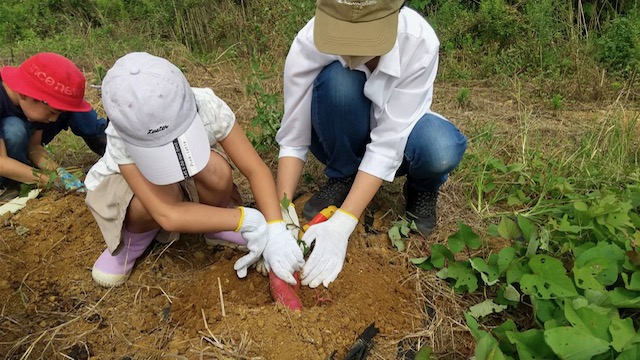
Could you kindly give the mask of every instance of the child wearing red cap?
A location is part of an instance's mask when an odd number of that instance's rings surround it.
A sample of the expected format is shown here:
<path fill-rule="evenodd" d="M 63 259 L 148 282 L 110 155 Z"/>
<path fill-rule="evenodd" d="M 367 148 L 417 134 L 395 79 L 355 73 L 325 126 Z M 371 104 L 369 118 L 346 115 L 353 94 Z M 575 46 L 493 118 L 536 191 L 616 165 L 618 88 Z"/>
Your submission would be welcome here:
<path fill-rule="evenodd" d="M 117 286 L 126 282 L 137 260 L 154 239 L 161 241 L 176 241 L 180 233 L 204 233 L 207 240 L 220 239 L 244 245 L 249 252 L 235 262 L 234 268 L 239 278 L 246 277 L 248 267 L 263 257 L 265 268 L 292 285 L 296 283 L 293 273 L 300 270 L 304 262 L 302 251 L 283 220 L 272 173 L 257 153 L 237 122 L 231 108 L 208 88 L 192 88 L 178 67 L 165 59 L 141 52 L 127 54 L 119 59 L 107 73 L 102 83 L 102 103 L 110 121 L 106 131 L 108 141 L 105 155 L 89 170 L 85 183 L 88 191 L 86 201 L 102 233 L 107 247 L 94 263 L 92 278 L 102 286 Z M 230 163 L 217 149 L 218 144 L 247 180 L 260 210 L 240 206 Z"/>
<path fill-rule="evenodd" d="M 104 132 L 106 121 L 98 118 L 96 113 L 84 98 L 85 78 L 81 71 L 68 59 L 61 55 L 53 53 L 39 53 L 26 60 L 19 67 L 5 66 L 0 71 L 0 138 L 0 176 L 19 182 L 45 184 L 51 179 L 45 172 L 34 171 L 33 167 L 49 171 L 56 171 L 66 190 L 82 189 L 82 183 L 53 161 L 42 145 L 48 143 L 61 129 L 71 126 L 73 132 L 85 137 L 92 150 L 99 152 L 104 151 L 99 143 L 106 143 Z"/>

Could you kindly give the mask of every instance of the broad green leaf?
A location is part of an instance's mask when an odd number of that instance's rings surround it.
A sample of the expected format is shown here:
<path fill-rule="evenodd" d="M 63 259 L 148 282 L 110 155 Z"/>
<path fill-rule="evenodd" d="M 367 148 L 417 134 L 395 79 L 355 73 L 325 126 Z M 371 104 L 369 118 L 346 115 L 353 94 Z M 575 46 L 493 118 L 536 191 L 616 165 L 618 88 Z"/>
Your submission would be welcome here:
<path fill-rule="evenodd" d="M 397 248 L 399 252 L 403 252 L 405 249 L 405 245 L 401 235 L 399 226 L 392 226 L 388 231 L 388 235 L 393 245 L 393 246 Z"/>
<path fill-rule="evenodd" d="M 640 291 L 640 271 L 636 271 L 631 274 L 631 277 L 630 281 L 626 280 L 628 276 L 625 272 L 622 274 L 625 285 L 625 287 L 629 290 Z"/>
<path fill-rule="evenodd" d="M 564 320 L 564 311 L 562 307 L 554 300 L 549 300 L 539 299 L 533 296 L 531 299 L 534 311 L 534 314 L 540 323 L 544 324 L 551 320 L 561 318 L 561 320 Z"/>
<path fill-rule="evenodd" d="M 587 331 L 580 328 L 572 327 L 558 327 L 544 331 L 544 337 L 545 341 L 553 351 L 556 354 L 562 359 L 569 360 L 580 360 L 589 359 L 594 356 L 605 352 L 609 350 L 609 342 L 596 337 L 592 335 Z"/>
<path fill-rule="evenodd" d="M 505 356 L 502 352 L 496 339 L 489 335 L 482 337 L 476 345 L 475 354 L 477 360 L 505 360 L 510 358 Z"/>
<path fill-rule="evenodd" d="M 431 359 L 432 349 L 427 345 L 423 345 L 420 349 L 415 355 L 414 360 L 429 360 Z"/>
<path fill-rule="evenodd" d="M 419 258 L 411 258 L 410 261 L 411 262 L 423 270 L 428 271 L 436 267 L 434 267 L 429 260 L 429 257 L 423 257 Z"/>
<path fill-rule="evenodd" d="M 592 247 L 582 252 L 578 255 L 574 264 L 574 278 L 578 287 L 585 289 L 602 290 L 604 286 L 608 286 L 614 284 L 617 280 L 620 267 L 625 258 L 625 251 L 615 244 L 599 243 L 594 247 Z"/>
<path fill-rule="evenodd" d="M 469 308 L 469 314 L 477 319 L 484 317 L 493 313 L 498 313 L 503 311 L 508 307 L 501 305 L 495 304 L 492 299 L 487 299 L 480 303 L 474 305 Z"/>
<path fill-rule="evenodd" d="M 516 250 L 512 247 L 504 247 L 498 254 L 497 264 L 500 274 L 503 274 L 506 270 L 516 258 Z"/>
<path fill-rule="evenodd" d="M 463 223 L 458 223 L 458 231 L 450 236 L 449 236 L 448 240 L 448 244 L 450 249 L 452 253 L 458 253 L 462 251 L 465 246 L 472 250 L 477 249 L 483 244 L 479 236 L 467 225 Z"/>
<path fill-rule="evenodd" d="M 525 240 L 529 242 L 536 238 L 537 236 L 536 226 L 534 225 L 532 221 L 522 215 L 519 214 L 517 217 L 518 226 Z"/>
<path fill-rule="evenodd" d="M 475 257 L 477 258 L 468 259 L 473 269 L 480 273 L 481 277 L 486 285 L 491 286 L 498 282 L 500 273 L 496 264 L 492 266 L 487 264 L 483 258 Z"/>
<path fill-rule="evenodd" d="M 475 341 L 477 342 L 483 337 L 488 335 L 489 334 L 485 331 L 479 329 L 479 325 L 476 319 L 467 312 L 465 312 L 464 315 L 467 325 Z"/>
<path fill-rule="evenodd" d="M 514 321 L 509 319 L 497 327 L 494 328 L 491 333 L 493 334 L 501 345 L 501 347 L 504 343 L 508 342 L 508 336 L 505 334 L 508 332 L 518 331 L 516 325 Z"/>
<path fill-rule="evenodd" d="M 519 360 L 548 359 L 553 359 L 555 356 L 552 350 L 546 343 L 544 339 L 544 331 L 536 329 L 532 329 L 522 332 L 511 331 L 506 333 L 507 336 L 510 342 L 516 346 L 518 353 Z"/>
<path fill-rule="evenodd" d="M 636 331 L 633 323 L 633 319 L 629 318 L 622 319 L 618 318 L 612 319 L 609 327 L 609 331 L 612 337 L 611 345 L 617 352 L 622 352 L 629 341 L 636 336 Z"/>
<path fill-rule="evenodd" d="M 585 298 L 579 298 L 572 301 L 566 300 L 564 301 L 565 316 L 570 323 L 575 327 L 583 330 L 598 338 L 609 342 L 612 340 L 608 330 L 611 323 L 610 313 L 610 309 L 607 309 L 593 305 L 588 305 Z"/>
<path fill-rule="evenodd" d="M 507 283 L 511 284 L 520 282 L 523 275 L 527 274 L 531 274 L 532 272 L 530 268 L 526 259 L 521 258 L 514 261 L 512 265 L 507 269 L 506 275 Z"/>
<path fill-rule="evenodd" d="M 503 296 L 506 299 L 513 302 L 519 302 L 520 300 L 520 294 L 516 288 L 510 284 L 507 284 L 505 288 Z"/>
<path fill-rule="evenodd" d="M 618 355 L 615 360 L 636 360 L 640 358 L 640 344 L 634 344 L 633 346 L 627 349 Z"/>
<path fill-rule="evenodd" d="M 430 246 L 431 254 L 431 262 L 434 266 L 438 268 L 442 268 L 446 265 L 446 261 L 454 262 L 454 257 L 450 250 L 445 246 L 441 244 L 434 244 Z"/>
<path fill-rule="evenodd" d="M 608 292 L 610 303 L 614 306 L 620 308 L 629 308 L 640 309 L 640 292 L 632 291 L 619 287 L 618 287 Z"/>
<path fill-rule="evenodd" d="M 583 228 L 581 226 L 573 225 L 568 221 L 568 216 L 569 215 L 565 214 L 564 215 L 560 222 L 558 229 L 560 231 L 570 233 L 576 233 L 580 232 Z"/>
<path fill-rule="evenodd" d="M 562 262 L 558 259 L 545 255 L 536 255 L 528 262 L 533 274 L 524 274 L 520 281 L 522 292 L 528 295 L 544 299 L 549 299 L 573 296 L 578 294 L 570 278 L 566 275 L 566 271 Z"/>
<path fill-rule="evenodd" d="M 585 202 L 581 201 L 577 201 L 575 202 L 574 203 L 574 208 L 579 211 L 586 212 L 588 211 L 588 206 Z"/>
<path fill-rule="evenodd" d="M 475 274 L 471 269 L 466 266 L 467 263 L 452 263 L 448 268 L 444 268 L 436 273 L 437 276 L 442 279 L 454 279 L 455 281 L 453 285 L 454 289 L 459 292 L 472 292 L 478 289 L 478 282 L 477 278 Z"/>
<path fill-rule="evenodd" d="M 498 232 L 501 237 L 507 239 L 514 240 L 522 236 L 522 234 L 517 224 L 512 220 L 507 217 L 503 216 L 498 226 Z"/>

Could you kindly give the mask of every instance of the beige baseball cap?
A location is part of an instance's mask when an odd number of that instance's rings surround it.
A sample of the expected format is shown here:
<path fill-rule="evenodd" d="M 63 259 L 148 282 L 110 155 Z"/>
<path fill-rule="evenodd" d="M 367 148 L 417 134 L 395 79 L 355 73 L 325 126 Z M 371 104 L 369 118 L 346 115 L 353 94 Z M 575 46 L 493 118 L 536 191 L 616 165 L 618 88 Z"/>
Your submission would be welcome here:
<path fill-rule="evenodd" d="M 314 40 L 316 48 L 320 51 L 328 54 L 362 56 L 377 56 L 386 54 L 392 49 L 396 41 L 399 11 L 405 0 L 317 0 L 314 29 Z"/>

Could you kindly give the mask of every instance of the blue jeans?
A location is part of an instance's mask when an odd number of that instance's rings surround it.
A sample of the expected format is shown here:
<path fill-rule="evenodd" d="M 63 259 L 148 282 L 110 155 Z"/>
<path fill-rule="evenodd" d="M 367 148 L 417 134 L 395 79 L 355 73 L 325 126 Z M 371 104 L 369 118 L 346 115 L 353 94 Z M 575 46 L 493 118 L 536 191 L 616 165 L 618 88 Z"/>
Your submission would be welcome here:
<path fill-rule="evenodd" d="M 312 135 L 310 150 L 316 158 L 326 166 L 325 175 L 331 178 L 344 178 L 355 174 L 364 155 L 366 146 L 370 141 L 370 114 L 371 102 L 364 94 L 365 74 L 360 71 L 353 71 L 343 67 L 339 62 L 334 62 L 323 69 L 314 82 L 311 107 Z M 407 176 L 408 186 L 418 191 L 436 192 L 447 179 L 450 172 L 457 167 L 463 156 L 466 149 L 467 139 L 456 126 L 435 113 L 427 113 L 421 117 L 410 134 L 404 152 L 404 159 L 395 176 Z"/>
<path fill-rule="evenodd" d="M 71 129 L 73 133 L 85 139 L 95 137 L 104 136 L 104 132 L 106 128 L 107 124 L 105 119 L 98 119 L 97 114 L 94 110 L 87 112 L 66 112 L 61 114 L 56 122 L 44 124 L 43 129 L 42 143 L 46 145 L 53 140 L 56 135 L 63 130 Z M 0 120 L 0 136 L 4 141 L 8 156 L 29 165 L 27 154 L 29 141 L 35 129 L 34 124 L 15 116 L 10 116 Z"/>

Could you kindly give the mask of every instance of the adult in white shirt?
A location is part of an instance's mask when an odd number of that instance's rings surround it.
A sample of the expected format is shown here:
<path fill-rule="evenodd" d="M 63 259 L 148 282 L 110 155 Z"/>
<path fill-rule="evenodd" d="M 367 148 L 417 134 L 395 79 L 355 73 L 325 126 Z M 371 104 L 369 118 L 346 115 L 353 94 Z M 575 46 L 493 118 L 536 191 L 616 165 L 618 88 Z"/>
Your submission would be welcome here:
<path fill-rule="evenodd" d="M 438 190 L 461 160 L 466 149 L 466 138 L 453 124 L 431 110 L 433 86 L 437 71 L 439 42 L 433 29 L 419 13 L 405 6 L 403 0 L 317 0 L 316 15 L 300 31 L 294 39 L 286 60 L 284 72 L 284 115 L 277 138 L 280 147 L 277 180 L 278 194 L 292 196 L 296 190 L 309 149 L 324 166 L 328 182 L 303 206 L 303 216 L 309 220 L 328 205 L 340 207 L 328 221 L 310 227 L 302 239 L 309 245 L 315 241 L 315 246 L 302 271 L 302 284 L 314 287 L 331 283 L 342 269 L 349 237 L 355 228 L 359 218 L 384 181 L 393 181 L 395 177 L 407 175 L 404 190 L 407 216 L 414 220 L 421 233 L 427 236 L 436 226 L 436 206 Z M 289 213 L 296 214 L 291 207 Z"/>

